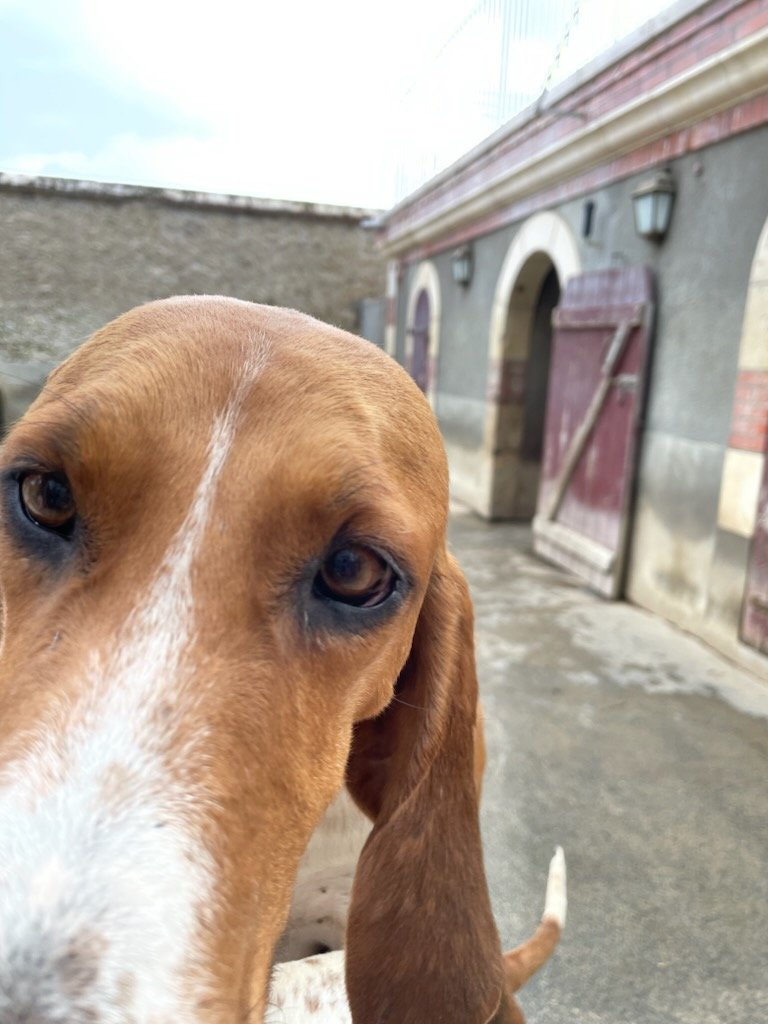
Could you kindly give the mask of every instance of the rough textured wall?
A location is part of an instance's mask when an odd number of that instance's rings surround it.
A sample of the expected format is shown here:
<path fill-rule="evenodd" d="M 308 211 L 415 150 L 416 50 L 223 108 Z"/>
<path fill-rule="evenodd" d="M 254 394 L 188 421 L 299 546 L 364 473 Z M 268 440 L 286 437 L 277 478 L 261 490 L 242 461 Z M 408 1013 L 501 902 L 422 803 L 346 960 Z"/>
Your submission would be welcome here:
<path fill-rule="evenodd" d="M 22 415 L 41 389 L 48 374 L 56 364 L 50 361 L 22 362 L 10 362 L 0 359 L 0 441 L 10 426 Z"/>
<path fill-rule="evenodd" d="M 385 293 L 385 261 L 377 251 L 374 235 L 360 226 L 369 211 L 252 201 L 164 192 L 160 190 L 86 185 L 67 191 L 65 183 L 20 184 L 0 179 L 0 219 L 3 243 L 0 247 L 0 359 L 15 361 L 59 360 L 95 329 L 132 306 L 156 298 L 183 293 L 223 293 L 255 301 L 294 307 L 349 330 L 356 330 L 359 301 Z"/>

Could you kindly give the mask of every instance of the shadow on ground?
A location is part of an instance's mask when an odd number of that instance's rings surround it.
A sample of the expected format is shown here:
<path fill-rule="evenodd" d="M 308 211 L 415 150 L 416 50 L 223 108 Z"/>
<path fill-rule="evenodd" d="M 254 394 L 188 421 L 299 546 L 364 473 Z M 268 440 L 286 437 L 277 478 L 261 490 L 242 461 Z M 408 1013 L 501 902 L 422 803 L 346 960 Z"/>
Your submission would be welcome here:
<path fill-rule="evenodd" d="M 489 882 L 503 944 L 515 945 L 531 932 L 541 912 L 548 861 L 557 842 L 565 847 L 569 877 L 569 918 L 563 942 L 555 957 L 523 991 L 521 1001 L 531 1024 L 757 1024 L 768 1019 L 768 837 L 766 785 L 768 774 L 768 686 L 722 659 L 699 642 L 637 608 L 593 597 L 571 578 L 533 558 L 528 529 L 513 525 L 488 525 L 468 514 L 453 516 L 451 544 L 468 577 L 475 601 L 478 666 L 486 717 L 489 755 L 482 814 Z"/>

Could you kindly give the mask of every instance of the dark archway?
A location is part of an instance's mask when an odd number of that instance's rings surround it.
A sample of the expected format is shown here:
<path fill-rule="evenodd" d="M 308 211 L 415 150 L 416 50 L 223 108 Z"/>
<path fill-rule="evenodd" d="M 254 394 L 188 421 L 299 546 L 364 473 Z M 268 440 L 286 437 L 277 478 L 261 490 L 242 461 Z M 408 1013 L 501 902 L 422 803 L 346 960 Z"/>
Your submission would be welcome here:
<path fill-rule="evenodd" d="M 521 460 L 540 464 L 542 455 L 548 379 L 552 337 L 552 314 L 560 299 L 560 284 L 553 266 L 544 278 L 534 307 L 529 352 L 525 375 L 524 392 L 524 415 L 520 451 Z"/>
<path fill-rule="evenodd" d="M 560 297 L 560 282 L 552 261 L 544 252 L 533 252 L 521 267 L 511 290 L 503 337 L 496 429 L 495 472 L 491 512 L 492 518 L 530 520 L 535 513 L 541 465 L 552 330 L 552 313 Z"/>

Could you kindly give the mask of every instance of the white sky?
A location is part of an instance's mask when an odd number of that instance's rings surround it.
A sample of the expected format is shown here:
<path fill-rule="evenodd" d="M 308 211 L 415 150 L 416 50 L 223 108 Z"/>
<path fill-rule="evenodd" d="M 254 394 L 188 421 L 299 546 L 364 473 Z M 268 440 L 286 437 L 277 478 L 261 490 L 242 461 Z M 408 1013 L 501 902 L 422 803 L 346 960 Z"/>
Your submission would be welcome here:
<path fill-rule="evenodd" d="M 270 0 L 197 0 L 0 0 L 0 155 L 0 170 L 73 176 L 375 207 L 388 207 L 395 199 L 396 166 L 403 137 L 401 98 L 474 3 L 470 0 L 387 0 Z M 447 109 L 428 129 L 451 137 L 452 111 Z M 538 65 L 546 58 L 540 41 L 530 40 Z"/>

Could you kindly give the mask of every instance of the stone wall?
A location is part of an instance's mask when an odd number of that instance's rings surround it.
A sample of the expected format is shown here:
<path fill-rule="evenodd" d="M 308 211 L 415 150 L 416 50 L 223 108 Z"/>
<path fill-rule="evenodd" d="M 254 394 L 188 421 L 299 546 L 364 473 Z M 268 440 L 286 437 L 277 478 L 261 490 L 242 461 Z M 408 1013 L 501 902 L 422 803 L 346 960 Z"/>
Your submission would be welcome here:
<path fill-rule="evenodd" d="M 374 211 L 65 180 L 0 175 L 0 221 L 3 225 L 3 243 L 0 247 L 0 360 L 17 365 L 58 362 L 94 330 L 128 308 L 149 300 L 184 293 L 226 294 L 254 301 L 293 307 L 349 330 L 357 330 L 360 301 L 384 295 L 385 265 L 372 232 L 363 227 Z"/>

